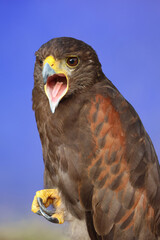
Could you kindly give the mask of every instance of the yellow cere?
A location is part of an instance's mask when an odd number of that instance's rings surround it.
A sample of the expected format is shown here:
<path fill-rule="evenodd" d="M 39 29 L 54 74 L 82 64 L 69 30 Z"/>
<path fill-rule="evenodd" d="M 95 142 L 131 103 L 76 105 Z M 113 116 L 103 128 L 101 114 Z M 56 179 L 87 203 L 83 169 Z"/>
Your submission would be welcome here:
<path fill-rule="evenodd" d="M 61 65 L 60 60 L 55 60 L 53 56 L 49 56 L 44 60 L 43 65 L 44 67 L 47 62 L 50 66 L 57 74 L 62 73 L 66 75 L 66 70 L 65 72 L 64 66 Z M 64 68 L 62 70 L 62 66 Z"/>
<path fill-rule="evenodd" d="M 54 60 L 53 56 L 49 56 L 44 60 L 43 65 L 44 66 L 47 62 L 53 69 L 53 67 L 55 63 L 55 58 Z"/>

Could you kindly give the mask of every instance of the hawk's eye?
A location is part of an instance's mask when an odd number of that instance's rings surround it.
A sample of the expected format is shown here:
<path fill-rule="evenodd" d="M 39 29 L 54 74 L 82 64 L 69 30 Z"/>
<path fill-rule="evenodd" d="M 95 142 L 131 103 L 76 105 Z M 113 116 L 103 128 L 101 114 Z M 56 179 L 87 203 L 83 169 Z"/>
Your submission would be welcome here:
<path fill-rule="evenodd" d="M 39 64 L 42 65 L 43 63 L 43 61 L 41 60 L 39 60 Z"/>
<path fill-rule="evenodd" d="M 74 67 L 78 65 L 79 61 L 80 60 L 76 57 L 68 57 L 66 60 L 67 65 L 71 67 Z"/>
<path fill-rule="evenodd" d="M 37 61 L 40 66 L 44 65 L 43 64 L 43 61 L 41 59 L 37 58 Z"/>

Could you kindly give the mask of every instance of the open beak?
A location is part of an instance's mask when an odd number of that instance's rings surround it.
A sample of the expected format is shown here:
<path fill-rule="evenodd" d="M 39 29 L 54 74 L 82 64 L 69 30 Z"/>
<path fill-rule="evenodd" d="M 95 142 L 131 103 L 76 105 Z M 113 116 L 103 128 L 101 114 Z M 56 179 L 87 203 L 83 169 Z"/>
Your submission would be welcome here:
<path fill-rule="evenodd" d="M 61 100 L 67 92 L 68 90 L 68 79 L 66 74 L 60 69 L 59 69 L 57 64 L 52 56 L 50 56 L 46 58 L 43 65 L 43 70 L 42 72 L 44 84 L 44 89 L 47 96 L 49 100 L 50 106 L 52 113 L 54 113 L 56 108 Z"/>

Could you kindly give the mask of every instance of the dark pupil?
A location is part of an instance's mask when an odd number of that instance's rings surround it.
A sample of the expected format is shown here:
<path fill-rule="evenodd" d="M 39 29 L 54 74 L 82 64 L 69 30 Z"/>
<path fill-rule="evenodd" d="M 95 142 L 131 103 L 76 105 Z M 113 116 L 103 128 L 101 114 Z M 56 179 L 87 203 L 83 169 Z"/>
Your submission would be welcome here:
<path fill-rule="evenodd" d="M 78 63 L 78 61 L 77 57 L 71 57 L 67 59 L 67 61 L 68 65 L 72 66 L 76 66 Z"/>
<path fill-rule="evenodd" d="M 75 60 L 74 58 L 70 58 L 69 61 L 69 62 L 72 66 L 73 64 L 74 66 Z"/>
<path fill-rule="evenodd" d="M 43 62 L 42 59 L 41 61 L 40 59 L 39 62 L 42 66 Z"/>

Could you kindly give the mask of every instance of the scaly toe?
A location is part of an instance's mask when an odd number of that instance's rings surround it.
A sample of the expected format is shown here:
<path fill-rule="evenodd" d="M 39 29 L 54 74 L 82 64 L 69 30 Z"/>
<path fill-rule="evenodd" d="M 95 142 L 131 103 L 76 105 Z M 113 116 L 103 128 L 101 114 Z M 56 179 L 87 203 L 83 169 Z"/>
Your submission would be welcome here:
<path fill-rule="evenodd" d="M 61 199 L 59 194 L 58 189 L 42 189 L 44 190 L 37 191 L 32 204 L 32 211 L 35 213 L 44 217 L 49 221 L 54 223 L 58 223 L 60 224 L 64 223 L 64 215 L 63 211 L 58 211 L 60 210 L 59 208 L 61 204 Z M 55 207 L 55 210 L 52 211 L 46 208 L 51 205 Z"/>

